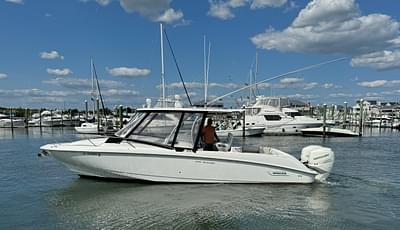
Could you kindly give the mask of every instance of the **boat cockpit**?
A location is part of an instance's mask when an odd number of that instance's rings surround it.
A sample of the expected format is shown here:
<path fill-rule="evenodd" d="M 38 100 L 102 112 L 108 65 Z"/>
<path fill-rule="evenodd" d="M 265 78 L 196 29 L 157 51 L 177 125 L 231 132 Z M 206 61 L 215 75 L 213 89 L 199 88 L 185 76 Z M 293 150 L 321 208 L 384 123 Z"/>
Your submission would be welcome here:
<path fill-rule="evenodd" d="M 108 142 L 113 142 L 116 138 L 119 139 L 152 145 L 177 150 L 175 151 L 191 150 L 195 153 L 200 147 L 201 135 L 201 131 L 204 126 L 206 118 L 214 114 L 227 113 L 232 113 L 234 110 L 217 109 L 199 109 L 195 108 L 191 109 L 183 108 L 182 109 L 178 108 L 171 109 L 165 108 L 156 108 L 152 109 L 137 109 L 137 115 L 126 126 L 116 133 L 113 141 L 112 137 Z M 228 138 L 228 143 L 231 142 L 232 137 Z M 223 150 L 228 147 L 224 145 L 221 149 Z M 237 112 L 241 110 L 235 110 Z"/>

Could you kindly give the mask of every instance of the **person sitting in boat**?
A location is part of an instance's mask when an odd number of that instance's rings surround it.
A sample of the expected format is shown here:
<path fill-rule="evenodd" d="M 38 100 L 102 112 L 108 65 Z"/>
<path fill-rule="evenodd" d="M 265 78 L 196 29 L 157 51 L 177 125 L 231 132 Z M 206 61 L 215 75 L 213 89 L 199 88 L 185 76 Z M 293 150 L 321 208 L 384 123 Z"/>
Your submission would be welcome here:
<path fill-rule="evenodd" d="M 219 139 L 215 131 L 215 129 L 212 125 L 212 119 L 210 118 L 208 118 L 206 127 L 203 128 L 202 133 L 202 140 L 205 145 L 203 149 L 206 151 L 217 151 L 217 149 L 215 145 L 214 145 L 217 140 L 218 143 Z"/>

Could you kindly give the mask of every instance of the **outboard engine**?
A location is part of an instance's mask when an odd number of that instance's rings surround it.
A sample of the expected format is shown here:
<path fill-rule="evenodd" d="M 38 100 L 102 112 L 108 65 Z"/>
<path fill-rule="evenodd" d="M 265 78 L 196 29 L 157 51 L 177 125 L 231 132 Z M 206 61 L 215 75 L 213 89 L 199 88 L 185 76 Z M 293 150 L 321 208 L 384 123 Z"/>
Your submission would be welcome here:
<path fill-rule="evenodd" d="M 314 178 L 318 181 L 325 181 L 332 169 L 334 161 L 334 152 L 329 148 L 316 145 L 312 145 L 305 147 L 302 149 L 300 161 L 308 167 L 318 172 L 319 174 Z"/>

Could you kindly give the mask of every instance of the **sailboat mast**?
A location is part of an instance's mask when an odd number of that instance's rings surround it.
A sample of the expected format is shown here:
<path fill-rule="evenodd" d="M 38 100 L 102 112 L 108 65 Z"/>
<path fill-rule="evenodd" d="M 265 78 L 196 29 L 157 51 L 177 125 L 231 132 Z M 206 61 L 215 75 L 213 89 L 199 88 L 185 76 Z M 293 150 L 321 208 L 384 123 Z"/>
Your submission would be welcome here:
<path fill-rule="evenodd" d="M 205 108 L 207 105 L 208 90 L 209 78 L 209 72 L 210 58 L 211 48 L 211 44 L 209 41 L 208 52 L 207 54 L 206 47 L 206 38 L 204 35 L 203 53 L 204 51 L 204 102 Z"/>
<path fill-rule="evenodd" d="M 207 95 L 206 99 L 208 96 L 208 91 L 209 79 L 210 59 L 211 47 L 211 43 L 209 42 L 208 50 L 207 59 L 207 72 L 206 77 L 207 83 L 206 85 L 207 89 L 207 93 L 206 97 Z"/>
<path fill-rule="evenodd" d="M 93 103 L 93 117 L 95 117 L 96 105 L 96 100 L 97 98 L 95 92 L 95 82 L 93 68 L 93 59 L 91 59 L 90 62 L 90 67 L 92 82 L 91 101 L 92 99 Z"/>
<path fill-rule="evenodd" d="M 207 101 L 207 72 L 206 55 L 206 37 L 204 34 L 203 49 L 203 53 L 204 75 L 204 104 L 206 107 Z"/>
<path fill-rule="evenodd" d="M 255 67 L 254 78 L 254 82 L 257 82 L 258 66 L 258 50 L 256 50 L 256 54 Z M 258 89 L 257 85 L 255 85 L 255 89 L 256 93 L 258 93 Z"/>
<path fill-rule="evenodd" d="M 163 36 L 163 25 L 164 24 L 160 23 L 160 43 L 161 61 L 161 85 L 162 103 L 162 107 L 165 107 L 165 80 L 164 59 L 164 53 Z"/>

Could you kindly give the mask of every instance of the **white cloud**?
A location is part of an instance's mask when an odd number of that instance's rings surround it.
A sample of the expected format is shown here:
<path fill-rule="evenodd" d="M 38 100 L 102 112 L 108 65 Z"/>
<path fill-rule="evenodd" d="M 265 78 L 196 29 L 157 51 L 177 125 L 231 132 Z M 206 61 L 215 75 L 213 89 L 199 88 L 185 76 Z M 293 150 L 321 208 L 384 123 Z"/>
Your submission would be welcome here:
<path fill-rule="evenodd" d="M 98 4 L 102 6 L 106 6 L 111 3 L 112 0 L 80 0 L 81 2 L 85 2 L 85 3 L 90 1 L 94 1 L 98 3 Z"/>
<path fill-rule="evenodd" d="M 188 22 L 183 19 L 184 13 L 180 10 L 176 10 L 170 7 L 172 0 L 118 0 L 121 6 L 126 12 L 130 13 L 134 12 L 139 14 L 153 21 L 160 22 L 168 23 L 179 22 L 179 21 L 184 22 L 185 26 Z M 106 6 L 110 4 L 112 0 L 79 0 L 82 2 L 86 2 L 93 1 L 97 2 L 100 6 Z"/>
<path fill-rule="evenodd" d="M 175 11 L 174 9 L 170 8 L 171 9 L 168 9 L 161 15 L 157 18 L 157 21 L 167 23 L 172 23 L 172 22 L 181 20 L 183 18 L 183 14 L 181 10 Z"/>
<path fill-rule="evenodd" d="M 299 94 L 294 94 L 292 95 L 287 95 L 284 97 L 294 98 L 304 100 L 308 100 L 315 99 L 321 97 L 318 95 L 313 95 L 307 94 L 309 95 Z"/>
<path fill-rule="evenodd" d="M 5 2 L 6 2 L 17 4 L 21 4 L 19 5 L 24 4 L 24 1 L 22 0 L 5 0 Z"/>
<path fill-rule="evenodd" d="M 363 87 L 373 88 L 377 87 L 381 87 L 385 85 L 386 83 L 387 85 L 387 80 L 375 80 L 377 81 L 364 82 L 360 82 L 356 84 Z"/>
<path fill-rule="evenodd" d="M 346 93 L 334 93 L 327 95 L 332 98 L 351 98 L 356 97 L 355 95 Z"/>
<path fill-rule="evenodd" d="M 358 55 L 393 48 L 400 43 L 399 33 L 400 23 L 391 18 L 390 16 L 382 14 L 371 14 L 364 16 L 360 16 L 360 11 L 354 0 L 313 0 L 303 9 L 289 27 L 281 31 L 276 31 L 270 28 L 265 32 L 252 37 L 251 40 L 256 46 L 267 50 L 274 49 L 285 52 L 328 53 L 339 53 L 353 55 Z"/>
<path fill-rule="evenodd" d="M 68 91 L 46 91 L 39 89 L 34 89 L 36 88 L 32 89 L 19 89 L 5 90 L 1 90 L 0 88 L 0 96 L 7 97 L 19 97 L 23 96 L 40 97 L 60 97 L 73 95 L 76 94 Z"/>
<path fill-rule="evenodd" d="M 287 88 L 301 88 L 304 90 L 308 90 L 316 88 L 322 88 L 326 89 L 333 88 L 341 88 L 338 86 L 336 86 L 332 83 L 328 83 L 308 82 L 304 82 L 304 80 L 303 78 L 293 77 L 287 77 L 289 78 L 284 78 L 280 80 L 280 83 L 272 85 L 272 88 L 282 88 L 280 89 Z"/>
<path fill-rule="evenodd" d="M 160 21 L 170 23 L 183 19 L 183 15 L 182 11 L 178 10 L 176 11 L 170 7 L 171 0 L 154 0 L 150 1 L 146 0 L 120 0 L 121 5 L 126 12 L 136 12 L 143 16 L 148 18 L 153 21 Z"/>
<path fill-rule="evenodd" d="M 148 69 L 141 69 L 133 67 L 134 68 L 124 67 L 115 67 L 117 68 L 106 69 L 110 75 L 114 76 L 133 77 L 145 76 L 149 75 L 151 71 Z"/>
<path fill-rule="evenodd" d="M 228 4 L 221 2 L 210 1 L 210 8 L 208 12 L 208 15 L 224 20 L 228 20 L 229 19 L 234 18 L 234 14 L 232 13 L 231 8 Z"/>
<path fill-rule="evenodd" d="M 70 89 L 77 90 L 83 90 L 90 91 L 92 86 L 92 84 L 91 80 L 87 79 L 73 78 L 58 78 L 54 79 L 48 80 L 42 83 L 54 85 Z M 100 80 L 99 83 L 101 89 L 123 88 L 126 87 L 126 84 L 122 82 L 109 80 Z"/>
<path fill-rule="evenodd" d="M 269 83 L 260 83 L 259 85 L 258 83 L 256 87 L 259 89 L 264 89 L 271 88 L 272 85 Z"/>
<path fill-rule="evenodd" d="M 40 55 L 40 58 L 45 59 L 63 59 L 65 58 L 58 53 L 59 52 L 52 50 L 54 51 L 46 52 L 42 52 L 38 55 Z"/>
<path fill-rule="evenodd" d="M 304 81 L 304 79 L 303 78 L 287 77 L 289 78 L 284 78 L 280 80 L 280 83 L 285 84 L 292 84 L 299 83 Z"/>
<path fill-rule="evenodd" d="M 139 95 L 139 92 L 135 91 L 136 90 L 120 89 L 109 89 L 104 91 L 101 93 L 105 96 L 111 97 L 112 96 L 134 96 Z"/>
<path fill-rule="evenodd" d="M 370 81 L 358 82 L 357 85 L 364 87 L 370 88 L 385 87 L 395 87 L 400 85 L 400 80 L 390 80 L 392 81 L 386 80 L 376 80 L 374 81 Z"/>
<path fill-rule="evenodd" d="M 73 73 L 69 68 L 60 69 L 56 69 L 48 68 L 46 70 L 48 74 L 53 75 L 59 77 L 64 77 L 69 75 Z"/>
<path fill-rule="evenodd" d="M 8 77 L 8 75 L 4 73 L 0 73 L 0 80 L 3 79 L 9 78 Z"/>
<path fill-rule="evenodd" d="M 240 85 L 233 83 L 209 83 L 208 86 L 210 88 L 220 88 L 235 89 L 241 87 Z M 204 87 L 204 83 L 202 82 L 185 82 L 185 84 L 186 88 L 191 89 L 203 89 Z M 168 85 L 167 83 L 166 88 L 174 89 L 178 89 L 183 88 L 183 86 L 181 82 L 174 82 L 169 84 Z M 157 88 L 159 88 L 162 86 L 158 85 Z"/>
<path fill-rule="evenodd" d="M 316 82 L 310 82 L 312 83 L 307 83 L 305 84 L 303 89 L 306 90 L 312 89 L 320 85 Z"/>
<path fill-rule="evenodd" d="M 235 17 L 234 12 L 233 14 L 232 9 L 240 7 L 243 7 L 249 4 L 251 10 L 269 7 L 279 7 L 283 5 L 288 1 L 286 0 L 228 0 L 224 1 L 218 0 L 209 0 L 210 6 L 208 13 L 210 16 L 218 18 L 222 20 L 226 20 L 231 19 Z"/>
<path fill-rule="evenodd" d="M 286 0 L 253 0 L 251 3 L 250 8 L 253 9 L 263 8 L 270 7 L 280 7 L 286 3 L 288 1 Z"/>
<path fill-rule="evenodd" d="M 388 51 L 390 50 L 387 50 L 383 51 L 375 52 L 355 57 L 351 60 L 351 64 L 352 66 L 365 67 L 371 67 L 375 69 L 382 70 L 392 69 L 396 68 L 400 68 L 400 50 Z"/>
<path fill-rule="evenodd" d="M 335 87 L 333 83 L 325 83 L 321 86 L 326 89 L 327 89 Z"/>

